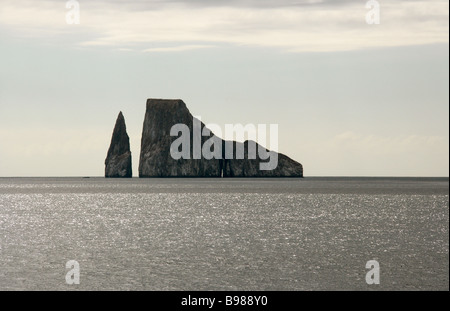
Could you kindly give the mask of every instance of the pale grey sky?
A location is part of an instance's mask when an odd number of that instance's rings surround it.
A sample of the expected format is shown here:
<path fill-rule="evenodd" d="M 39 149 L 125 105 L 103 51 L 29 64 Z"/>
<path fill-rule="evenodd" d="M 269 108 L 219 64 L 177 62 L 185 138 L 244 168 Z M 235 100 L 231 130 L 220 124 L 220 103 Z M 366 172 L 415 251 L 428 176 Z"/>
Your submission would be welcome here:
<path fill-rule="evenodd" d="M 200 115 L 205 123 L 279 124 L 279 150 L 304 165 L 306 176 L 449 176 L 448 1 L 380 1 L 381 25 L 367 25 L 365 1 L 257 1 L 253 0 L 239 1 L 80 1 L 80 25 L 67 25 L 65 0 L 0 0 L 0 176 L 103 176 L 104 163 L 117 113 L 123 111 L 131 141 L 134 175 L 137 175 L 142 127 L 147 98 L 182 98 L 194 115 Z"/>

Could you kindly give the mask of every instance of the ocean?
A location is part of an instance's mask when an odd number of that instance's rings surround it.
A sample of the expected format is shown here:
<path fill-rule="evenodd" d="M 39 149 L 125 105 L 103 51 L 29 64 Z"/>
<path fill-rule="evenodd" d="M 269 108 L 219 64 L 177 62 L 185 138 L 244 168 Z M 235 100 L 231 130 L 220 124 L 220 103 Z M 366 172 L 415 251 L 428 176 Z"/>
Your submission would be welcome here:
<path fill-rule="evenodd" d="M 368 178 L 308 177 L 303 179 L 143 179 L 65 178 L 0 178 L 0 290 L 65 290 L 234 291 L 392 290 L 449 290 L 449 178 Z M 368 284 L 366 276 L 372 270 L 365 265 L 373 259 L 379 264 L 379 284 Z M 70 284 L 66 279 L 75 266 L 65 266 L 69 260 L 76 260 L 79 268 L 79 284 Z"/>

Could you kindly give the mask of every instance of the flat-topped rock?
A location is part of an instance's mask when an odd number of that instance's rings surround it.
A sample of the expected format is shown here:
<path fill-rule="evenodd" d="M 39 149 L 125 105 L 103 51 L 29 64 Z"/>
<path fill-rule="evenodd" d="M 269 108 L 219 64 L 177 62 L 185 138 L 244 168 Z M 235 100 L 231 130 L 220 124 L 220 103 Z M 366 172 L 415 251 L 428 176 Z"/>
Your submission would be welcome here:
<path fill-rule="evenodd" d="M 235 158 L 236 147 L 232 159 L 226 159 L 225 152 L 226 141 L 216 137 L 210 130 L 210 135 L 206 136 L 201 135 L 194 137 L 195 133 L 203 133 L 205 125 L 194 118 L 183 101 L 179 99 L 148 99 L 144 121 L 141 142 L 141 150 L 139 166 L 139 177 L 146 177 L 303 177 L 303 168 L 301 164 L 280 153 L 270 152 L 277 157 L 277 165 L 273 169 L 261 170 L 261 163 L 268 162 L 257 157 L 252 159 L 248 157 L 248 141 L 244 143 L 232 142 L 234 147 L 238 144 L 244 144 L 245 155 L 243 159 Z M 184 124 L 189 130 L 189 137 L 188 142 L 190 158 L 183 158 L 175 159 L 171 153 L 172 144 L 178 138 L 170 135 L 172 127 L 178 124 Z M 206 159 L 202 156 L 199 158 L 194 156 L 196 149 L 196 145 L 202 145 L 213 137 L 222 147 L 222 156 L 218 158 Z M 256 143 L 256 149 L 261 148 Z"/>

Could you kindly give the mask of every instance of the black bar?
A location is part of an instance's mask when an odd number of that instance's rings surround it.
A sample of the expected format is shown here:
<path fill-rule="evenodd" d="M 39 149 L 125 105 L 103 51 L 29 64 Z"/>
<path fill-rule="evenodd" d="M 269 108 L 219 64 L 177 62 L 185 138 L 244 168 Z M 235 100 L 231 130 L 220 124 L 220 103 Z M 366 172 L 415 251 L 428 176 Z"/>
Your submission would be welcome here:
<path fill-rule="evenodd" d="M 104 307 L 134 306 L 139 305 L 143 306 L 142 310 L 321 310 L 327 308 L 337 309 L 378 310 L 382 310 L 397 304 L 403 309 L 416 307 L 431 299 L 434 305 L 439 305 L 440 300 L 447 302 L 448 292 L 410 292 L 364 291 L 359 292 L 343 291 L 326 292 L 326 291 L 305 292 L 271 291 L 224 291 L 218 292 L 202 291 L 184 292 L 180 291 L 148 292 L 143 291 L 129 292 L 75 291 L 53 292 L 39 292 L 0 292 L 0 299 L 5 303 L 10 298 L 16 307 L 26 300 L 18 298 L 22 295 L 29 295 L 52 304 L 55 298 L 59 301 L 64 301 L 64 308 L 85 309 L 86 303 L 90 304 L 94 302 Z"/>

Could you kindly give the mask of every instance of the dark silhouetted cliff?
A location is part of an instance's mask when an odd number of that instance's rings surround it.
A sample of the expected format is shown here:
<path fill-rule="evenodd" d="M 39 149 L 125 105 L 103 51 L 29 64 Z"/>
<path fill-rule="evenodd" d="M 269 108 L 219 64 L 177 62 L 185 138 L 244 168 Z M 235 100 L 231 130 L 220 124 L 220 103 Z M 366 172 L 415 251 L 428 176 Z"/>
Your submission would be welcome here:
<path fill-rule="evenodd" d="M 212 133 L 208 136 L 198 135 L 194 137 L 195 133 L 203 133 L 205 125 L 199 121 L 194 122 L 193 117 L 182 100 L 148 99 L 141 141 L 141 150 L 139 166 L 139 177 L 146 177 L 264 177 L 303 177 L 303 168 L 301 164 L 282 154 L 272 152 L 271 155 L 278 157 L 276 168 L 268 170 L 260 170 L 260 163 L 268 163 L 267 159 L 262 161 L 258 155 L 255 159 L 248 159 L 248 140 L 244 143 L 231 142 L 233 146 L 233 159 L 225 159 L 226 141 L 217 137 Z M 171 153 L 172 143 L 179 137 L 170 135 L 171 127 L 177 124 L 185 124 L 189 130 L 189 150 L 190 158 L 174 159 Z M 198 158 L 199 153 L 195 146 L 202 145 L 213 137 L 222 147 L 222 157 L 209 159 L 202 157 Z M 244 144 L 245 155 L 244 159 L 236 159 L 236 144 Z M 256 142 L 256 150 L 259 150 L 259 146 Z M 199 129 L 193 130 L 196 125 Z M 197 158 L 194 157 L 197 152 Z"/>
<path fill-rule="evenodd" d="M 116 178 L 132 178 L 132 165 L 129 138 L 128 133 L 127 135 L 125 120 L 122 112 L 120 112 L 117 119 L 114 129 L 112 137 L 111 142 L 105 162 L 105 177 Z"/>

